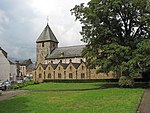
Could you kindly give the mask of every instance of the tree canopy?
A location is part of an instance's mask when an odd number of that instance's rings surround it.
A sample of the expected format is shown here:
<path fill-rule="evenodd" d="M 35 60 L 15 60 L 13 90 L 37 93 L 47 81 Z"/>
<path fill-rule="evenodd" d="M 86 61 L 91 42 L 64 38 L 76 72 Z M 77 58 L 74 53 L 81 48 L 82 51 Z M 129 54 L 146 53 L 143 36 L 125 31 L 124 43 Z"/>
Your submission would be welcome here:
<path fill-rule="evenodd" d="M 91 0 L 86 5 L 83 3 L 74 7 L 71 11 L 74 16 L 75 14 L 76 20 L 81 21 L 82 29 L 81 34 L 83 37 L 82 41 L 86 42 L 87 45 L 83 52 L 83 56 L 86 57 L 88 63 L 87 65 L 92 68 L 93 67 L 99 67 L 98 72 L 107 72 L 112 71 L 119 72 L 119 74 L 124 74 L 134 76 L 139 76 L 142 72 L 149 71 L 150 61 L 149 56 L 150 58 L 150 53 L 148 49 L 150 44 L 150 0 Z"/>

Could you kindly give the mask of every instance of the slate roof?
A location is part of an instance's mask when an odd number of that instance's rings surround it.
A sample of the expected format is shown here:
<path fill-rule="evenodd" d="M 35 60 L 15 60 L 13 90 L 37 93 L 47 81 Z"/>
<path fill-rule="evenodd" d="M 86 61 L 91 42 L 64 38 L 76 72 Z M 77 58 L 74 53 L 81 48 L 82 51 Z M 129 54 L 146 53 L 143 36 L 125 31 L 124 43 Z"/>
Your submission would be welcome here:
<path fill-rule="evenodd" d="M 51 41 L 59 43 L 58 42 L 58 41 L 55 36 L 48 24 L 47 25 L 44 29 L 42 33 L 40 35 L 36 42 L 39 43 L 37 42 L 42 42 Z"/>
<path fill-rule="evenodd" d="M 57 65 L 58 64 L 52 64 L 50 65 L 54 68 L 52 69 L 56 69 Z"/>
<path fill-rule="evenodd" d="M 67 68 L 68 64 L 64 63 L 60 63 L 60 64 L 65 70 Z"/>
<path fill-rule="evenodd" d="M 81 53 L 85 46 L 86 45 L 77 45 L 79 46 L 75 46 L 61 47 L 57 48 L 52 51 L 52 53 L 47 55 L 46 59 L 57 59 L 66 58 L 81 57 Z"/>
<path fill-rule="evenodd" d="M 79 67 L 81 63 L 72 63 L 73 67 L 74 66 L 77 70 L 78 68 Z"/>
<path fill-rule="evenodd" d="M 36 65 L 35 67 L 35 64 L 31 64 L 27 66 L 27 69 L 35 69 Z"/>
<path fill-rule="evenodd" d="M 48 64 L 42 64 L 42 66 L 44 69 L 45 70 L 47 68 Z"/>
<path fill-rule="evenodd" d="M 31 59 L 27 59 L 29 60 L 25 60 L 15 61 L 17 62 L 22 66 L 29 66 L 31 63 L 32 65 L 32 63 Z"/>

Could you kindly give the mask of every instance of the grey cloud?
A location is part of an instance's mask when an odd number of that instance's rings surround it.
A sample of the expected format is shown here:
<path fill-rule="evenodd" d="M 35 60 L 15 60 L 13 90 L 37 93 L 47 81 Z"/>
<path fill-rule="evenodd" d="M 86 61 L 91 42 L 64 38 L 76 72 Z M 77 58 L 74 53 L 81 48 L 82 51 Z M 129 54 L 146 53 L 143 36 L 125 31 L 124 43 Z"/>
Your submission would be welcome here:
<path fill-rule="evenodd" d="M 60 43 L 58 44 L 61 46 L 74 45 L 78 44 L 82 44 L 84 43 L 80 42 L 81 37 L 79 33 L 80 26 L 77 22 L 73 21 L 75 20 L 73 16 L 71 16 L 70 9 L 76 4 L 80 4 L 81 2 L 85 2 L 89 0 L 77 0 L 73 1 L 67 0 L 56 0 L 55 3 L 58 6 L 54 8 L 52 4 L 49 5 L 51 5 L 49 10 L 53 10 L 47 15 L 43 14 L 36 9 L 30 5 L 30 1 L 32 4 L 33 0 L 0 0 L 0 46 L 5 49 L 10 57 L 16 57 L 20 59 L 25 59 L 30 58 L 34 60 L 35 60 L 35 42 L 38 37 L 46 25 L 46 16 L 49 16 L 49 24 L 58 39 Z M 56 9 L 56 12 L 51 12 Z M 53 0 L 51 0 L 51 3 L 53 3 Z M 42 0 L 45 1 L 46 3 L 46 0 Z M 59 4 L 56 3 L 58 2 Z"/>

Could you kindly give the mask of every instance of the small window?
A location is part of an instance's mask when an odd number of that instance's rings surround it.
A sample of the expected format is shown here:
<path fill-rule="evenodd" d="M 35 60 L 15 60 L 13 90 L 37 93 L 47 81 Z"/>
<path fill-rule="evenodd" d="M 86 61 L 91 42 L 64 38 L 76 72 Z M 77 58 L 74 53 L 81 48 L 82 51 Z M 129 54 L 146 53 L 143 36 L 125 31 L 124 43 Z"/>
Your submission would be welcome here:
<path fill-rule="evenodd" d="M 44 41 L 42 44 L 42 47 L 44 47 Z"/>
<path fill-rule="evenodd" d="M 85 74 L 83 73 L 81 73 L 81 79 L 84 79 L 85 78 Z"/>
<path fill-rule="evenodd" d="M 58 78 L 61 78 L 61 73 L 58 73 Z"/>
<path fill-rule="evenodd" d="M 66 75 L 66 71 L 64 71 L 64 75 Z"/>
<path fill-rule="evenodd" d="M 73 77 L 72 73 L 69 73 L 69 78 L 73 78 Z"/>
<path fill-rule="evenodd" d="M 50 66 L 48 69 L 50 70 Z"/>
<path fill-rule="evenodd" d="M 84 70 L 84 66 L 82 64 L 82 70 Z"/>
<path fill-rule="evenodd" d="M 70 71 L 72 71 L 72 66 L 70 66 Z"/>
<path fill-rule="evenodd" d="M 51 78 L 51 74 L 49 72 L 48 77 L 49 78 Z"/>
<path fill-rule="evenodd" d="M 59 69 L 60 71 L 60 66 Z"/>
<path fill-rule="evenodd" d="M 40 72 L 41 71 L 41 67 L 39 67 Z"/>
<path fill-rule="evenodd" d="M 53 71 L 54 76 L 55 75 L 55 71 Z"/>
<path fill-rule="evenodd" d="M 39 78 L 42 78 L 42 74 L 39 74 Z"/>

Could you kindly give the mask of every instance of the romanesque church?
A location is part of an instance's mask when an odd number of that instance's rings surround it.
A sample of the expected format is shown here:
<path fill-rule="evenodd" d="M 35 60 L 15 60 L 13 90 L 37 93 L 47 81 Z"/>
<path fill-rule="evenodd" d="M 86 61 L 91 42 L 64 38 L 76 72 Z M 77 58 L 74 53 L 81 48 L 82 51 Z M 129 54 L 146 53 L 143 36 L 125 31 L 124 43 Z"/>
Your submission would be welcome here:
<path fill-rule="evenodd" d="M 44 80 L 55 80 L 62 79 L 66 80 L 77 79 L 110 79 L 115 78 L 114 74 L 110 72 L 111 73 L 107 74 L 102 73 L 96 74 L 96 69 L 88 69 L 86 66 L 86 59 L 81 56 L 81 53 L 85 46 L 85 45 L 70 46 L 64 47 L 59 47 L 58 44 L 59 42 L 52 31 L 48 24 L 46 26 L 36 41 L 36 63 L 35 76 L 35 80 L 41 82 Z"/>

